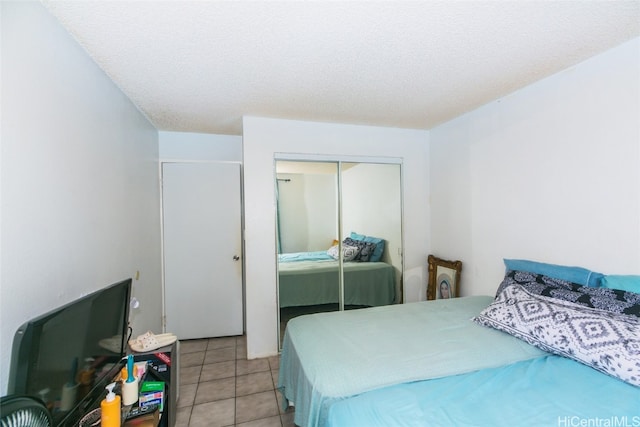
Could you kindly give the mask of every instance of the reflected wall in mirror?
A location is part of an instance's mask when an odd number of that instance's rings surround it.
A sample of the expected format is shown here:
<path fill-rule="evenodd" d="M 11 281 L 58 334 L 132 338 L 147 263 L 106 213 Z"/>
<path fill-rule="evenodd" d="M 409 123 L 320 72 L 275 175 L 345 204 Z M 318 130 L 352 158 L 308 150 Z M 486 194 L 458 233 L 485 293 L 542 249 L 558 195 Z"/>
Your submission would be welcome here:
<path fill-rule="evenodd" d="M 292 318 L 302 314 L 385 305 L 402 302 L 402 237 L 401 164 L 325 161 L 327 162 L 276 160 L 277 230 L 278 264 L 278 291 L 281 343 L 287 322 Z"/>
<path fill-rule="evenodd" d="M 276 186 L 277 206 L 279 253 L 298 253 L 325 250 L 330 246 L 338 229 L 337 218 L 337 164 L 322 162 L 300 162 L 278 161 Z"/>

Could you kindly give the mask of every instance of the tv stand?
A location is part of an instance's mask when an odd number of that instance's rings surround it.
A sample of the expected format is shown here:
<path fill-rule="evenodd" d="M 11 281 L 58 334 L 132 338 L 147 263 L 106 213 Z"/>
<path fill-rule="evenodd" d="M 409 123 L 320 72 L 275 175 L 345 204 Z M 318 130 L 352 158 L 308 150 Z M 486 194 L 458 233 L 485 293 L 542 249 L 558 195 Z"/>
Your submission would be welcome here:
<path fill-rule="evenodd" d="M 141 353 L 133 353 L 135 362 L 145 361 L 148 362 L 147 371 L 145 378 L 150 381 L 156 380 L 165 382 L 164 399 L 164 409 L 160 420 L 159 427 L 175 427 L 177 408 L 177 403 L 179 396 L 179 340 L 172 344 L 152 351 Z"/>

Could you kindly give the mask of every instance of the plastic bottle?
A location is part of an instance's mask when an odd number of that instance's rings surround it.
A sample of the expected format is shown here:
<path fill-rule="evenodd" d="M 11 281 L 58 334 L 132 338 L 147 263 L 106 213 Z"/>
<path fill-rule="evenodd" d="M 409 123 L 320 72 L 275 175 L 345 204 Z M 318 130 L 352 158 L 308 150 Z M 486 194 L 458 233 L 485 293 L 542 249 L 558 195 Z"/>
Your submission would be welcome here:
<path fill-rule="evenodd" d="M 108 393 L 101 403 L 101 427 L 121 427 L 121 398 L 112 391 L 116 384 L 117 383 L 112 383 L 105 387 L 109 392 Z"/>
<path fill-rule="evenodd" d="M 61 394 L 60 411 L 70 411 L 75 404 L 77 395 L 78 388 L 78 384 L 76 381 L 77 370 L 78 364 L 78 359 L 77 357 L 73 359 L 72 365 L 70 371 L 70 377 L 68 382 L 64 384 L 62 390 Z"/>
<path fill-rule="evenodd" d="M 79 399 L 87 395 L 93 385 L 94 379 L 95 370 L 92 366 L 94 359 L 90 357 L 85 358 L 85 364 L 84 369 L 80 371 L 78 375 L 79 391 Z"/>

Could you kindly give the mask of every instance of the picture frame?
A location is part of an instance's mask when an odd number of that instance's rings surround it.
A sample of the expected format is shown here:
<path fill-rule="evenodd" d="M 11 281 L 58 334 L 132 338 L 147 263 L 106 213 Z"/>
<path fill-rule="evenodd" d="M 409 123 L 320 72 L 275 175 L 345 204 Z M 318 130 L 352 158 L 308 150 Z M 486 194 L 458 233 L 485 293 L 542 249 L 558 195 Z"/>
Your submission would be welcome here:
<path fill-rule="evenodd" d="M 427 300 L 443 299 L 450 298 L 459 297 L 460 278 L 462 267 L 462 262 L 458 260 L 452 261 L 439 258 L 433 255 L 429 255 L 427 259 L 428 263 L 428 277 Z"/>

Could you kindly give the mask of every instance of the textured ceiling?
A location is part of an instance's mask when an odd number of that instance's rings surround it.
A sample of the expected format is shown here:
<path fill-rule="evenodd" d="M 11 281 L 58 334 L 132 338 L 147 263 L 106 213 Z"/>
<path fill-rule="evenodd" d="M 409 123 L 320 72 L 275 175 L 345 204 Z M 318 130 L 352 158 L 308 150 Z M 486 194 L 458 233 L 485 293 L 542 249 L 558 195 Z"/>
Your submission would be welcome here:
<path fill-rule="evenodd" d="M 241 135 L 241 115 L 425 129 L 433 127 L 628 40 L 640 34 L 640 1 L 256 1 L 42 1 L 46 6 L 158 129 L 165 130 Z"/>

